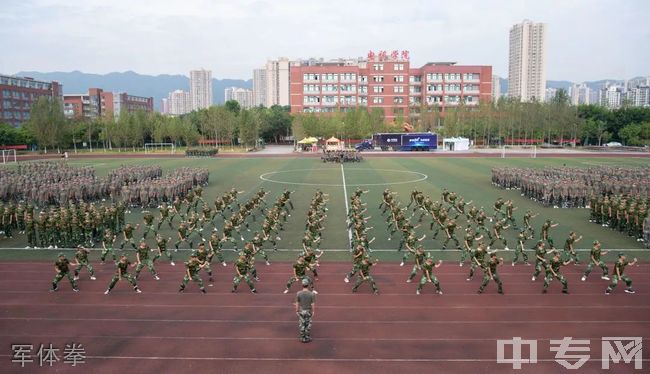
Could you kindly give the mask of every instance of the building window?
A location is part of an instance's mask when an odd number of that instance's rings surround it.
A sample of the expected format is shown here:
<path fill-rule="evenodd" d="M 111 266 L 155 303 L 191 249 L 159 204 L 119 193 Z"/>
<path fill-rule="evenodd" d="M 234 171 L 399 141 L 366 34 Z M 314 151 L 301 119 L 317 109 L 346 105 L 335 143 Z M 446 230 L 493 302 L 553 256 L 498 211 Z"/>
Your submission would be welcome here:
<path fill-rule="evenodd" d="M 403 93 L 404 91 L 404 86 L 394 86 L 394 92 L 397 93 Z"/>
<path fill-rule="evenodd" d="M 393 103 L 396 104 L 403 104 L 404 102 L 404 97 L 394 97 L 393 99 Z"/>
<path fill-rule="evenodd" d="M 364 84 L 368 82 L 368 77 L 366 76 L 359 76 L 359 83 L 363 83 Z"/>
<path fill-rule="evenodd" d="M 394 64 L 394 70 L 397 71 L 404 71 L 404 64 L 398 63 L 399 64 Z"/>
<path fill-rule="evenodd" d="M 376 71 L 383 71 L 384 69 L 384 65 L 382 64 L 373 64 L 373 70 Z"/>
<path fill-rule="evenodd" d="M 402 75 L 398 76 L 394 76 L 393 79 L 394 82 L 400 83 L 404 82 L 404 76 L 400 76 Z"/>
<path fill-rule="evenodd" d="M 422 79 L 422 76 L 409 76 L 409 82 L 412 83 L 421 83 Z"/>
<path fill-rule="evenodd" d="M 373 97 L 373 103 L 376 104 L 383 104 L 384 100 L 384 98 L 382 97 Z"/>
<path fill-rule="evenodd" d="M 384 76 L 373 76 L 373 81 L 376 82 L 383 82 L 384 80 Z"/>
<path fill-rule="evenodd" d="M 382 86 L 374 86 L 373 88 L 373 92 L 376 93 L 383 93 L 384 91 L 384 87 Z"/>

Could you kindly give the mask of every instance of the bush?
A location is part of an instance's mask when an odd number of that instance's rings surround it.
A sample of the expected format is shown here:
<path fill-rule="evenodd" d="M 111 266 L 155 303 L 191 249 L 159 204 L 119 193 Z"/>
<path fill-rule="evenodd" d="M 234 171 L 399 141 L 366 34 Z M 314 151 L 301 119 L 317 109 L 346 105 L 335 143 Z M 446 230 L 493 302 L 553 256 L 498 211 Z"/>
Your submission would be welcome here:
<path fill-rule="evenodd" d="M 186 157 L 212 157 L 218 154 L 218 148 L 188 148 L 185 153 Z"/>

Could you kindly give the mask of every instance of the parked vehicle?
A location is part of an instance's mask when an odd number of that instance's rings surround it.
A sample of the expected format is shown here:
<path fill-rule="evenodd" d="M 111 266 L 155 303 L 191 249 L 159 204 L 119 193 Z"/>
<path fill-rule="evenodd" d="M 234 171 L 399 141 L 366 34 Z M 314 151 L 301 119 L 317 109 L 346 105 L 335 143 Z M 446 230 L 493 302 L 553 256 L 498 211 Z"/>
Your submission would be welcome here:
<path fill-rule="evenodd" d="M 402 151 L 428 151 L 437 149 L 437 134 L 429 133 L 377 133 L 379 134 L 374 134 L 372 139 L 369 139 L 355 145 L 355 148 L 360 151 L 372 149 L 378 147 L 385 151 L 387 150 Z"/>

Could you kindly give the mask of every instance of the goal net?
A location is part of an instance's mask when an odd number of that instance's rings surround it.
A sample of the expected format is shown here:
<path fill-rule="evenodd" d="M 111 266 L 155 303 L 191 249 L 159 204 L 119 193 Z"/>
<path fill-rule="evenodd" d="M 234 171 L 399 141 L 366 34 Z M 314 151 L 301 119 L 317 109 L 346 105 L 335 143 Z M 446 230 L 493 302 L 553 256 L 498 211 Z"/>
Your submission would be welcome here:
<path fill-rule="evenodd" d="M 16 163 L 17 161 L 16 154 L 16 150 L 14 149 L 11 149 L 7 150 L 2 150 L 2 162 L 3 164 L 12 163 Z"/>
<path fill-rule="evenodd" d="M 175 152 L 175 147 L 174 143 L 146 143 L 144 144 L 145 154 L 156 153 L 167 153 L 174 154 Z"/>

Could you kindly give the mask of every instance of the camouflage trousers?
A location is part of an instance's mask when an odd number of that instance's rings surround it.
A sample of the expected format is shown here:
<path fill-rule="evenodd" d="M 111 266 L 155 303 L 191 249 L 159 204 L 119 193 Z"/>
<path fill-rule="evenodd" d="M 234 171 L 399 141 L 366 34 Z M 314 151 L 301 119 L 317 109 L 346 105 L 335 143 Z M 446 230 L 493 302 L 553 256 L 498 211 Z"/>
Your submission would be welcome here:
<path fill-rule="evenodd" d="M 300 310 L 298 313 L 299 339 L 303 342 L 309 342 L 311 339 L 310 332 L 311 334 L 312 320 L 312 312 L 309 310 Z"/>
<path fill-rule="evenodd" d="M 619 277 L 618 275 L 614 274 L 612 277 L 611 283 L 608 287 L 607 289 L 611 291 L 615 288 L 620 280 L 624 281 L 627 287 L 631 289 L 632 283 L 632 279 L 627 276 L 624 274 Z"/>
<path fill-rule="evenodd" d="M 565 292 L 568 288 L 568 283 L 566 279 L 562 274 L 558 273 L 555 276 L 552 272 L 548 271 L 544 279 L 544 284 L 543 288 L 546 290 L 553 279 L 557 279 L 562 285 Z"/>
<path fill-rule="evenodd" d="M 246 275 L 238 276 L 236 275 L 233 280 L 233 290 L 236 290 L 238 286 L 241 282 L 243 280 L 245 281 L 251 290 L 255 290 L 255 287 L 249 275 L 245 274 Z"/>
<path fill-rule="evenodd" d="M 159 248 L 160 252 L 160 253 L 155 254 L 153 260 L 154 262 L 158 259 L 163 256 L 165 256 L 171 261 L 173 261 L 173 259 L 171 251 L 165 248 Z"/>
<path fill-rule="evenodd" d="M 153 276 L 156 277 L 157 273 L 154 267 L 154 265 L 153 260 L 149 258 L 150 259 L 145 259 L 140 262 L 136 267 L 135 272 L 135 277 L 137 280 L 140 274 L 140 273 L 145 266 L 146 266 Z"/>
<path fill-rule="evenodd" d="M 498 292 L 501 293 L 503 292 L 503 286 L 499 276 L 497 273 L 493 273 L 492 277 L 491 279 L 488 273 L 484 268 L 484 272 L 483 281 L 479 289 L 479 292 L 483 292 L 483 291 L 488 284 L 490 280 L 494 280 L 498 287 Z"/>
<path fill-rule="evenodd" d="M 131 245 L 131 246 L 134 250 L 137 249 L 133 238 L 128 238 L 123 241 L 120 246 L 120 250 L 123 250 L 125 245 L 127 244 L 127 243 Z"/>
<path fill-rule="evenodd" d="M 441 292 L 441 289 L 438 278 L 434 275 L 432 273 L 430 277 L 431 279 L 431 283 L 435 286 L 437 291 Z M 428 281 L 427 277 L 423 274 L 418 285 L 417 290 L 420 291 Z"/>
<path fill-rule="evenodd" d="M 378 289 L 374 280 L 372 276 L 368 275 L 363 277 L 362 273 L 357 279 L 354 286 L 352 290 L 352 292 L 356 292 L 359 287 L 362 283 L 367 282 L 369 283 L 374 293 L 378 293 Z"/>
<path fill-rule="evenodd" d="M 524 247 L 524 243 L 521 241 L 519 241 L 518 244 L 515 249 L 514 254 L 513 263 L 519 262 L 518 261 L 520 253 L 521 254 L 525 263 L 528 263 L 528 256 L 525 251 Z"/>
<path fill-rule="evenodd" d="M 199 285 L 200 290 L 204 290 L 204 284 L 202 279 L 199 275 L 197 271 L 196 273 L 191 274 L 191 278 L 186 275 L 188 274 L 185 275 L 182 281 L 180 288 L 182 290 L 184 290 L 188 283 L 189 283 L 190 279 Z"/>
<path fill-rule="evenodd" d="M 116 255 L 112 244 L 110 245 L 108 245 L 102 250 L 100 259 L 103 263 L 105 261 L 106 257 L 109 253 L 112 255 L 113 259 L 113 261 L 116 261 Z"/>
<path fill-rule="evenodd" d="M 86 267 L 88 271 L 91 276 L 94 276 L 94 270 L 91 264 L 87 260 L 85 261 L 79 261 L 79 266 L 78 264 L 74 272 L 76 278 L 79 274 L 79 273 L 83 267 Z"/>
<path fill-rule="evenodd" d="M 69 272 L 61 272 L 56 274 L 52 282 L 53 284 L 53 288 L 55 288 L 58 283 L 65 277 L 68 279 L 74 289 L 78 288 L 77 287 L 76 281 L 74 279 L 71 273 Z"/>
<path fill-rule="evenodd" d="M 151 225 L 145 225 L 144 228 L 143 238 L 146 239 L 150 231 L 151 232 L 152 232 L 154 236 L 157 234 L 157 230 L 154 226 L 153 224 Z"/>
<path fill-rule="evenodd" d="M 137 285 L 135 277 L 128 273 L 124 273 L 123 275 L 122 273 L 121 279 L 125 279 L 135 288 L 137 288 Z M 111 280 L 111 281 L 108 287 L 108 290 L 112 290 L 117 282 L 120 280 L 120 276 L 116 274 L 115 274 Z"/>
<path fill-rule="evenodd" d="M 605 263 L 601 260 L 599 260 L 597 265 L 603 270 L 603 276 L 607 276 L 608 274 L 608 268 Z M 590 274 L 595 264 L 594 264 L 593 260 L 588 263 L 588 264 L 586 269 L 583 275 L 586 277 Z"/>

